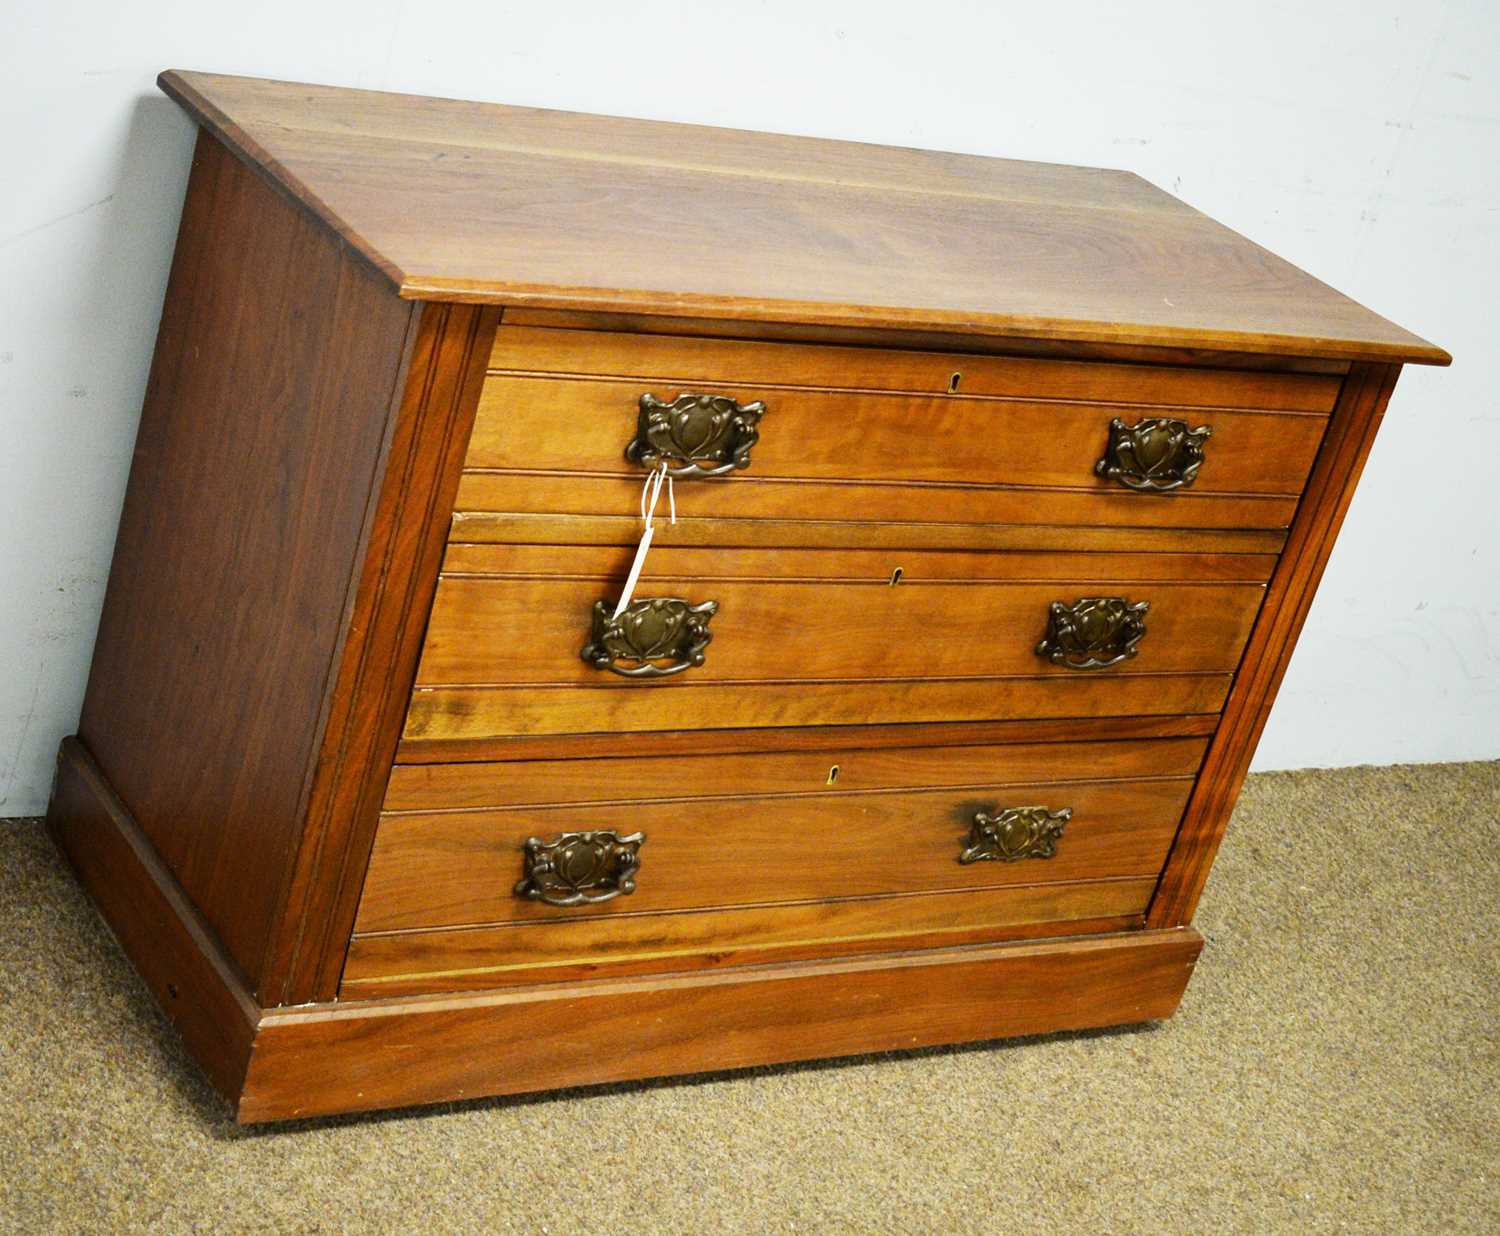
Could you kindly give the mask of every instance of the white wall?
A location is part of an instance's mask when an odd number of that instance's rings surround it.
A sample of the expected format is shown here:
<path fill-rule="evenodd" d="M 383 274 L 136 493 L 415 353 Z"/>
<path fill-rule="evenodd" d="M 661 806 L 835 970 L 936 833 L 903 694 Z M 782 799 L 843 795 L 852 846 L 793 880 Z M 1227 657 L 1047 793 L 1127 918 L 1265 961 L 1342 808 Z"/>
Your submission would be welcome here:
<path fill-rule="evenodd" d="M 1494 497 L 1500 463 L 1494 348 L 1500 245 L 1500 7 L 1483 0 L 1307 0 L 1241 5 L 1093 0 L 1064 4 L 842 2 L 443 4 L 382 0 L 215 5 L 204 0 L 57 0 L 19 6 L 0 45 L 0 418 L 0 816 L 42 809 L 56 743 L 76 722 L 189 159 L 192 127 L 152 86 L 159 68 L 192 68 L 1133 169 L 1456 354 L 1452 370 L 1407 370 L 1261 747 L 1259 768 L 1500 756 L 1500 525 Z"/>

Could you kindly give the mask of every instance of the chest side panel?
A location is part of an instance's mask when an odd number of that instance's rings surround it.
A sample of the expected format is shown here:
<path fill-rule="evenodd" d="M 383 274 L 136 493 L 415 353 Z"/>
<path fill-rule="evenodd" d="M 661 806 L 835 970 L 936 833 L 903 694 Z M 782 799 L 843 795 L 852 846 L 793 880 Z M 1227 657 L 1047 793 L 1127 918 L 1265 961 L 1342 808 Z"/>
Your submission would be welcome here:
<path fill-rule="evenodd" d="M 199 139 L 79 731 L 82 740 L 168 867 L 254 985 L 259 985 L 302 818 L 373 491 L 399 386 L 413 306 L 398 299 L 387 282 L 206 134 Z"/>

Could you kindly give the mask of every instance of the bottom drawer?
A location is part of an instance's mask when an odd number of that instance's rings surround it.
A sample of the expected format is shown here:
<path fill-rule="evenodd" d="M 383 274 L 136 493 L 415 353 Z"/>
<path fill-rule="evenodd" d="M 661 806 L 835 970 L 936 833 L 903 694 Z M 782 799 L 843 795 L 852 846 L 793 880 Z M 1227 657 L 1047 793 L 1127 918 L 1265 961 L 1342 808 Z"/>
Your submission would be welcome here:
<path fill-rule="evenodd" d="M 1132 782 L 1016 783 L 906 790 L 390 815 L 381 822 L 355 930 L 361 933 L 520 921 L 560 924 L 587 917 L 623 917 L 662 912 L 1078 881 L 1153 876 L 1161 869 L 1191 786 L 1190 778 Z M 616 892 L 615 859 L 604 854 L 612 839 L 641 836 L 627 894 Z M 1027 831 L 1047 828 L 1047 818 L 1005 814 L 1045 807 L 1063 835 L 1028 843 Z M 518 883 L 542 860 L 560 871 L 531 881 L 540 896 L 517 895 Z M 1003 834 L 987 849 L 974 821 L 983 812 Z M 529 837 L 557 847 L 527 858 Z M 578 892 L 565 880 L 570 868 L 584 883 Z M 597 839 L 566 844 L 559 839 L 585 833 Z"/>
<path fill-rule="evenodd" d="M 1112 930 L 1142 915 L 1171 842 L 1206 744 L 1200 738 L 718 756 L 559 760 L 398 768 L 392 778 L 361 900 L 344 982 L 350 993 L 450 988 L 562 977 L 601 968 L 686 968 L 758 952 L 823 954 L 926 940 L 987 939 L 1024 927 L 1103 923 Z"/>

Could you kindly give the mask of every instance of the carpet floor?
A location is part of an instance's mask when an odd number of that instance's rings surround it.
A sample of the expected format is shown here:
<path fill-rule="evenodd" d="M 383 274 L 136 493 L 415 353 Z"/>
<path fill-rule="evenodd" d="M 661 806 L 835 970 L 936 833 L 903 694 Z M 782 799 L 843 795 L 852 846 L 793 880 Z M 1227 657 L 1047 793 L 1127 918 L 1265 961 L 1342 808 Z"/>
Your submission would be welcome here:
<path fill-rule="evenodd" d="M 1377 1233 L 1500 1232 L 1500 989 L 1495 940 L 1500 887 L 1500 763 L 1335 770 L 1254 776 L 1247 786 L 1197 919 L 1209 942 L 1176 1019 L 1156 1027 L 1058 1036 L 349 1118 L 240 1130 L 192 1067 L 35 821 L 4 821 L 0 837 L 0 1229 L 19 1232 L 266 1232 Z"/>

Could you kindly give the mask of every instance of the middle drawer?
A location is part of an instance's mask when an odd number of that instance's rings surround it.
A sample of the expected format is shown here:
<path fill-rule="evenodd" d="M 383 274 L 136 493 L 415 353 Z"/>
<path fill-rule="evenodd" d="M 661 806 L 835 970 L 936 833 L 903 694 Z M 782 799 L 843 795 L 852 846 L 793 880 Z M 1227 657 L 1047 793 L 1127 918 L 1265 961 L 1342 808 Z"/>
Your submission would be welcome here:
<path fill-rule="evenodd" d="M 405 736 L 409 741 L 488 738 L 507 735 L 947 720 L 1214 712 L 1220 706 L 1260 605 L 1273 559 L 1264 555 L 1012 553 L 654 549 L 622 622 L 611 615 L 632 555 L 630 548 L 452 545 L 437 590 Z"/>

